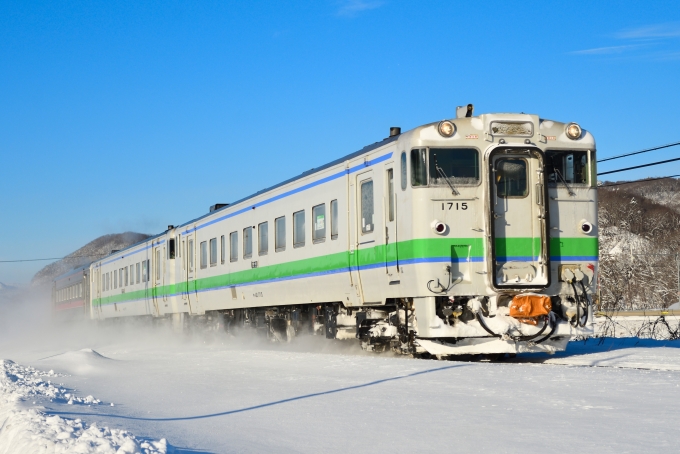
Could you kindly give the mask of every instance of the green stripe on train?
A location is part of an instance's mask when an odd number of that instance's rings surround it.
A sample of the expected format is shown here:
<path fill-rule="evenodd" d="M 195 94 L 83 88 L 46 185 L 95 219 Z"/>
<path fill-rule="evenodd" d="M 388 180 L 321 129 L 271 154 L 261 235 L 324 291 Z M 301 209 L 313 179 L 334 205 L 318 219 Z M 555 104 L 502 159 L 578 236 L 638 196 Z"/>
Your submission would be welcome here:
<path fill-rule="evenodd" d="M 206 278 L 198 278 L 192 281 L 156 287 L 95 299 L 94 304 L 103 306 L 127 301 L 166 296 L 183 292 L 191 292 L 279 279 L 291 278 L 308 274 L 330 272 L 346 269 L 350 267 L 378 265 L 396 260 L 405 261 L 421 259 L 449 257 L 458 261 L 468 258 L 484 258 L 484 240 L 480 238 L 437 238 L 435 239 L 419 239 L 400 242 L 395 245 L 381 245 L 370 248 L 361 249 L 352 253 L 346 251 L 328 255 L 239 271 Z M 552 238 L 551 243 L 551 255 L 597 255 L 597 238 Z M 503 251 L 511 251 L 508 255 L 519 256 L 532 256 L 532 238 L 513 238 L 506 241 Z"/>

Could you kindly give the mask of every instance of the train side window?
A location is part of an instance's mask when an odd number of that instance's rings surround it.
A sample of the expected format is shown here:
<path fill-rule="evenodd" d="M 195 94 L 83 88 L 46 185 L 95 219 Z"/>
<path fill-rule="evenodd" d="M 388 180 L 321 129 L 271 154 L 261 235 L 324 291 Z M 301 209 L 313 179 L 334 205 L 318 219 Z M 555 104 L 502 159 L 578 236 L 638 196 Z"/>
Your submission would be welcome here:
<path fill-rule="evenodd" d="M 174 238 L 170 238 L 168 242 L 168 259 L 175 259 L 176 253 L 176 243 Z"/>
<path fill-rule="evenodd" d="M 117 271 L 113 271 L 113 277 L 114 275 L 113 282 L 113 288 L 116 289 L 118 288 L 118 273 Z"/>
<path fill-rule="evenodd" d="M 106 289 L 106 277 L 103 273 L 102 275 L 102 281 L 101 285 L 102 291 L 105 291 Z"/>
<path fill-rule="evenodd" d="M 139 261 L 136 265 L 136 284 L 139 284 L 140 282 L 140 265 Z"/>
<path fill-rule="evenodd" d="M 207 255 L 207 246 L 208 246 L 206 241 L 204 241 L 200 243 L 200 247 L 199 251 L 200 255 L 200 268 L 202 269 L 207 268 L 208 259 Z"/>
<path fill-rule="evenodd" d="M 148 281 L 150 280 L 151 276 L 150 263 L 150 259 L 147 259 L 146 262 L 147 280 Z"/>
<path fill-rule="evenodd" d="M 252 258 L 253 242 L 252 233 L 253 227 L 248 227 L 243 230 L 243 255 L 244 259 Z"/>
<path fill-rule="evenodd" d="M 304 210 L 293 213 L 293 248 L 303 247 L 305 244 L 305 214 Z"/>
<path fill-rule="evenodd" d="M 330 203 L 330 207 L 331 229 L 331 239 L 335 241 L 338 237 L 338 228 L 339 224 L 338 215 L 338 201 L 333 199 Z"/>
<path fill-rule="evenodd" d="M 217 238 L 214 238 L 210 240 L 210 266 L 216 266 L 217 264 Z"/>
<path fill-rule="evenodd" d="M 268 251 L 268 222 L 263 222 L 258 225 L 258 255 L 267 255 Z"/>
<path fill-rule="evenodd" d="M 238 259 L 238 232 L 234 232 L 230 233 L 230 262 L 236 262 Z"/>
<path fill-rule="evenodd" d="M 414 187 L 427 185 L 427 158 L 426 149 L 413 149 L 411 152 L 411 183 Z"/>
<path fill-rule="evenodd" d="M 387 172 L 388 208 L 388 218 L 390 222 L 394 220 L 394 215 L 395 211 L 394 200 L 395 196 L 394 191 L 394 186 L 393 169 L 388 169 Z"/>
<path fill-rule="evenodd" d="M 142 282 L 146 282 L 147 280 L 147 276 L 146 261 L 143 261 L 142 264 Z"/>
<path fill-rule="evenodd" d="M 191 239 L 188 242 L 188 268 L 191 273 L 194 269 L 194 241 L 195 240 Z"/>
<path fill-rule="evenodd" d="M 226 245 L 225 236 L 221 234 L 220 241 L 220 246 L 221 250 L 220 254 L 221 260 L 221 264 L 225 264 L 226 254 Z"/>
<path fill-rule="evenodd" d="M 406 189 L 407 185 L 407 160 L 406 153 L 404 150 L 401 154 L 401 187 L 402 191 Z"/>
<path fill-rule="evenodd" d="M 320 243 L 325 241 L 326 235 L 326 221 L 325 204 L 321 204 L 313 207 L 312 210 L 312 235 L 313 243 Z"/>
<path fill-rule="evenodd" d="M 372 233 L 374 229 L 373 222 L 374 208 L 373 185 L 373 180 L 367 180 L 361 183 L 361 212 L 362 220 L 361 218 L 362 234 Z"/>
<path fill-rule="evenodd" d="M 284 251 L 286 247 L 286 241 L 285 216 L 281 217 L 275 219 L 275 251 L 277 252 Z"/>
<path fill-rule="evenodd" d="M 124 267 L 124 276 L 125 286 L 127 286 L 129 285 L 128 266 Z"/>

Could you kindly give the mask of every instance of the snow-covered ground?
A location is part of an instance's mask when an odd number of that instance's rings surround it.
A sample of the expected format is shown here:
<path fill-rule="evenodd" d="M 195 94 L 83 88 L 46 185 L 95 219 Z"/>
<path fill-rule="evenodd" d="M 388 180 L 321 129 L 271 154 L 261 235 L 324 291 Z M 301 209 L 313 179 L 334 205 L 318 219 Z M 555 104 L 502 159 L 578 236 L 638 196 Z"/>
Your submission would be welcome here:
<path fill-rule="evenodd" d="M 666 452 L 675 450 L 680 442 L 675 396 L 680 390 L 680 342 L 641 341 L 624 339 L 572 343 L 567 353 L 553 356 L 529 355 L 498 363 L 418 360 L 362 353 L 356 344 L 302 336 L 286 346 L 248 337 L 230 338 L 220 335 L 179 336 L 167 330 L 140 325 L 99 327 L 74 325 L 64 330 L 39 329 L 0 340 L 0 358 L 6 358 L 0 391 L 0 452 L 104 452 L 122 447 L 121 452 L 219 453 L 232 452 L 512 452 L 569 451 L 602 452 Z M 22 450 L 7 448 L 11 441 L 23 441 Z"/>

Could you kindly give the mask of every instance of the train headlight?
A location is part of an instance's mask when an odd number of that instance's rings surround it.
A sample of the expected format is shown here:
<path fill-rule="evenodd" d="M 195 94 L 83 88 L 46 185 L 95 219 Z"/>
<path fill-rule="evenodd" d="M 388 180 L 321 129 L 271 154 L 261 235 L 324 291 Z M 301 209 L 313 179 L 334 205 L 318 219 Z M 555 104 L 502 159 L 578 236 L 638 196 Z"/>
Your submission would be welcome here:
<path fill-rule="evenodd" d="M 566 134 L 570 139 L 575 140 L 581 137 L 582 131 L 580 126 L 576 123 L 569 123 L 566 127 Z"/>
<path fill-rule="evenodd" d="M 441 136 L 446 137 L 450 137 L 454 135 L 456 131 L 456 127 L 455 126 L 452 122 L 447 120 L 444 120 L 439 123 L 438 127 L 438 131 Z"/>

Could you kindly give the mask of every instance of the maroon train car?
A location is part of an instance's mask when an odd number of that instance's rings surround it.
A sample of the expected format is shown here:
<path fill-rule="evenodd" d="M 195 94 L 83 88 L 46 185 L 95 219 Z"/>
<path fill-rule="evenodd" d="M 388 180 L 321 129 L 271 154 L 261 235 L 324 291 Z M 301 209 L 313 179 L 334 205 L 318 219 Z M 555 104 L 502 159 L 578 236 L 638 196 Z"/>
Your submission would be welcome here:
<path fill-rule="evenodd" d="M 88 282 L 89 276 L 89 264 L 72 270 L 57 277 L 53 280 L 52 299 L 52 311 L 55 318 L 60 319 L 71 319 L 85 317 L 89 315 L 90 299 L 90 295 Z"/>

